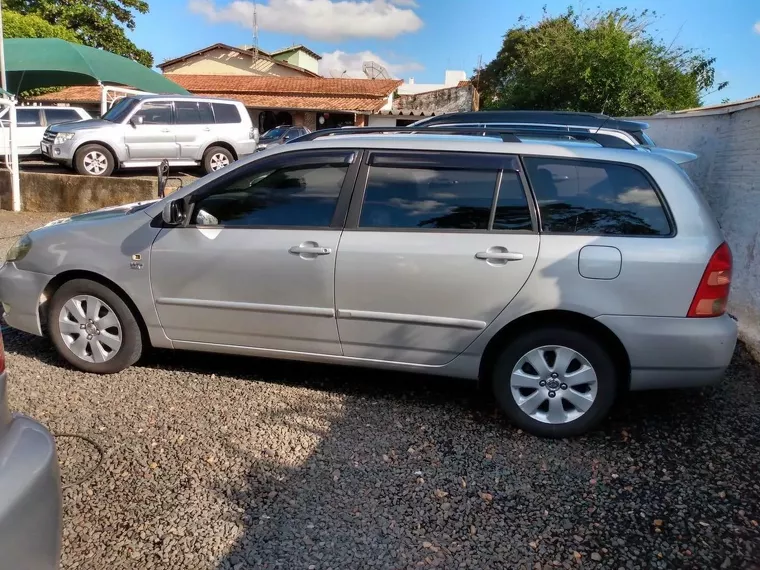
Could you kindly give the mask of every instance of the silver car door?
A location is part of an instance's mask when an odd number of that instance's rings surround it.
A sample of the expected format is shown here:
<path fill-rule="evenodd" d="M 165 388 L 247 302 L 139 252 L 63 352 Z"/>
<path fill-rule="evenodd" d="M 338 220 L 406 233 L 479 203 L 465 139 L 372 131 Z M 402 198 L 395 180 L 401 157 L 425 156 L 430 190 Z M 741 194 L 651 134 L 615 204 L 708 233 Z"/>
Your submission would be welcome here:
<path fill-rule="evenodd" d="M 176 141 L 172 116 L 172 101 L 155 101 L 147 100 L 137 109 L 128 122 L 123 125 L 124 133 L 124 141 L 128 151 L 130 160 L 148 160 L 171 159 L 178 157 L 178 149 Z"/>
<path fill-rule="evenodd" d="M 166 335 L 178 346 L 191 348 L 194 342 L 336 355 L 341 353 L 334 308 L 334 273 L 336 253 L 351 192 L 358 167 L 355 150 L 325 150 L 281 154 L 236 168 L 191 195 L 191 212 L 186 226 L 162 229 L 151 248 L 151 282 L 157 312 Z"/>
<path fill-rule="evenodd" d="M 515 297 L 532 272 L 540 246 L 532 203 L 528 199 L 518 160 L 514 156 L 467 155 L 459 153 L 437 153 L 376 151 L 369 153 L 358 179 L 367 183 L 356 191 L 339 249 L 336 270 L 336 303 L 340 336 L 345 356 L 441 366 L 461 353 Z"/>

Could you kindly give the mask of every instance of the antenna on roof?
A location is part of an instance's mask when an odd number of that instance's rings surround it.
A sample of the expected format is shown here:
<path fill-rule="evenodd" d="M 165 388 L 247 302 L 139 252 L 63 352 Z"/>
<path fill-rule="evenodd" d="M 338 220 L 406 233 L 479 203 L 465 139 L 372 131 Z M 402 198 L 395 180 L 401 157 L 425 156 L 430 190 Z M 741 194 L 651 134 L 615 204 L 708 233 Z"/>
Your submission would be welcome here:
<path fill-rule="evenodd" d="M 257 62 L 259 53 L 259 36 L 258 32 L 257 9 L 257 2 L 254 0 L 253 5 L 253 45 L 252 49 L 253 57 L 253 63 Z"/>
<path fill-rule="evenodd" d="M 331 68 L 329 71 L 331 77 L 334 78 L 341 78 L 347 75 L 347 70 L 345 69 L 342 70 L 338 68 Z"/>
<path fill-rule="evenodd" d="M 370 79 L 392 79 L 390 74 L 385 67 L 373 61 L 368 61 L 363 63 L 362 68 L 365 75 Z"/>

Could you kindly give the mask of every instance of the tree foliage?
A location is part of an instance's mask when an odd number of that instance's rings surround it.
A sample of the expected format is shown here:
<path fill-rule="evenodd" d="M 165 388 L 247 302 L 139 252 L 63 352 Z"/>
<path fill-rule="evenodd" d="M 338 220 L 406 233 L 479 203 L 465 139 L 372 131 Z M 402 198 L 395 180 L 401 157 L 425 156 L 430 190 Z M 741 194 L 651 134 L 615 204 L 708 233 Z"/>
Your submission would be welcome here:
<path fill-rule="evenodd" d="M 25 16 L 36 16 L 58 28 L 62 27 L 73 32 L 81 43 L 94 47 L 101 48 L 134 60 L 149 67 L 153 66 L 153 58 L 150 52 L 139 48 L 125 35 L 125 28 L 131 30 L 135 28 L 134 12 L 147 13 L 149 9 L 147 2 L 143 0 L 3 0 L 4 7 Z M 58 35 L 44 37 L 63 37 Z"/>
<path fill-rule="evenodd" d="M 657 40 L 648 32 L 657 14 L 649 11 L 633 13 L 624 8 L 593 13 L 577 13 L 571 8 L 559 16 L 549 16 L 545 11 L 542 21 L 529 26 L 523 18 L 505 34 L 502 46 L 496 58 L 475 76 L 481 92 L 481 100 L 485 108 L 600 112 L 620 116 L 648 115 L 667 109 L 673 110 L 700 106 L 702 95 L 713 89 L 722 90 L 728 83 L 715 84 L 714 58 L 710 58 L 698 51 L 665 44 Z"/>
<path fill-rule="evenodd" d="M 25 15 L 10 11 L 3 12 L 3 36 L 7 38 L 59 38 L 76 43 L 80 43 L 76 35 L 71 31 L 63 26 L 52 24 L 38 16 L 34 15 Z"/>

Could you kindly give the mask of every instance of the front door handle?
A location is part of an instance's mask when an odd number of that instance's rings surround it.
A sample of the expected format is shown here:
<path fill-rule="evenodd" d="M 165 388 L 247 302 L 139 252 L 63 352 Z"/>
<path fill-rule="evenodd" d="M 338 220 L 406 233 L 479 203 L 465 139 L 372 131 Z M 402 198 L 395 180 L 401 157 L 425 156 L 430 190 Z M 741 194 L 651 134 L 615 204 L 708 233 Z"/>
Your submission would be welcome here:
<path fill-rule="evenodd" d="M 332 253 L 331 248 L 323 247 L 319 246 L 317 242 L 309 241 L 310 242 L 305 242 L 297 246 L 294 246 L 289 249 L 289 253 L 298 255 L 303 259 L 315 259 L 317 256 L 328 255 Z"/>

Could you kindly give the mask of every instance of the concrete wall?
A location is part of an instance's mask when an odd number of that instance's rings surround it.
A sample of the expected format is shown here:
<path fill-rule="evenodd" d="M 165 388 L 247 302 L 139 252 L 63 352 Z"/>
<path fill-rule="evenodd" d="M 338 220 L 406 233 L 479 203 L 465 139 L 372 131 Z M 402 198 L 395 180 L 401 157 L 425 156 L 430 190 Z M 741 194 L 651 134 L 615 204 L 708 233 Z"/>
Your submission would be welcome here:
<path fill-rule="evenodd" d="M 252 56 L 219 48 L 206 53 L 190 58 L 186 60 L 164 68 L 163 73 L 210 75 L 245 75 L 291 77 L 307 77 L 304 73 L 276 63 L 268 59 L 259 58 L 254 65 Z"/>
<path fill-rule="evenodd" d="M 373 127 L 395 127 L 396 125 L 397 117 L 390 115 L 369 115 L 369 122 L 368 126 Z"/>
<path fill-rule="evenodd" d="M 296 50 L 298 51 L 287 52 L 280 54 L 274 55 L 272 59 L 280 60 L 315 73 L 319 73 L 319 61 L 307 53 L 301 50 Z"/>
<path fill-rule="evenodd" d="M 714 110 L 645 118 L 651 127 L 647 132 L 659 146 L 692 151 L 699 155 L 699 160 L 683 166 L 693 181 L 701 190 L 715 213 L 732 250 L 734 261 L 734 273 L 729 311 L 738 317 L 742 337 L 760 351 L 760 105 L 745 108 L 728 107 Z"/>
<path fill-rule="evenodd" d="M 157 180 L 112 177 L 102 178 L 75 175 L 20 172 L 20 182 L 22 210 L 33 212 L 87 212 L 104 207 L 124 204 L 157 198 Z M 10 172 L 2 168 L 0 172 L 0 209 L 12 210 L 12 200 L 10 184 Z"/>

